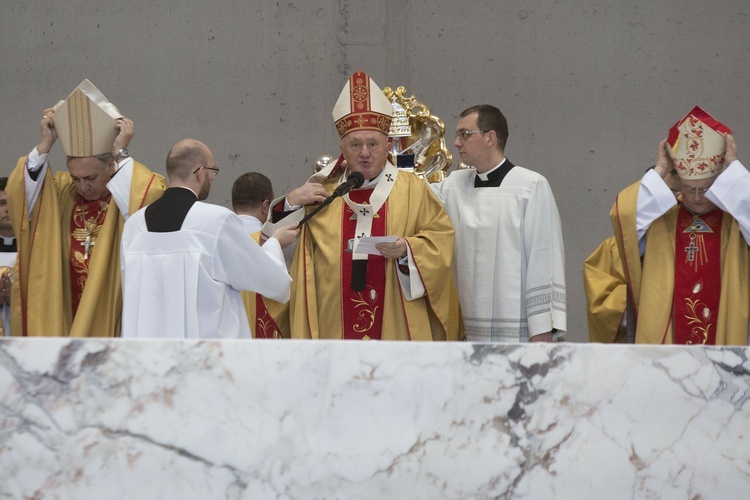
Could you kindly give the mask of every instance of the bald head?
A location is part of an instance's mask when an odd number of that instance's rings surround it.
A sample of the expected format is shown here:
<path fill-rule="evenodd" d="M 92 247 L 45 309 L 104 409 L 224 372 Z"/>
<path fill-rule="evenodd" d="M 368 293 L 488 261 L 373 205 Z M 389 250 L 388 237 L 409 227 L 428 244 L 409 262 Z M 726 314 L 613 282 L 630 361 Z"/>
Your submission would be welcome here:
<path fill-rule="evenodd" d="M 189 179 L 192 174 L 197 168 L 204 167 L 211 167 L 212 158 L 213 156 L 209 148 L 202 142 L 192 139 L 184 139 L 175 144 L 169 151 L 166 161 L 166 168 L 170 181 L 178 180 L 185 181 Z"/>

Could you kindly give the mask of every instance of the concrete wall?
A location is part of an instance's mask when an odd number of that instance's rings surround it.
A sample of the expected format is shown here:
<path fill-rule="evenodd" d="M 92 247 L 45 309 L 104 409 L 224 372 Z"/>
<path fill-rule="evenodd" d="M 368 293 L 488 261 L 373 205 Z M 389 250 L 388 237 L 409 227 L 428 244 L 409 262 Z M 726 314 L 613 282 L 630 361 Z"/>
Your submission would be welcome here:
<path fill-rule="evenodd" d="M 246 169 L 267 173 L 279 194 L 305 181 L 317 156 L 339 151 L 330 111 L 347 76 L 355 69 L 367 70 L 381 86 L 404 86 L 444 119 L 452 141 L 457 115 L 469 105 L 486 102 L 499 106 L 508 117 L 511 131 L 506 153 L 515 163 L 538 171 L 550 179 L 562 217 L 566 243 L 569 341 L 587 340 L 582 260 L 611 232 L 608 213 L 617 191 L 634 181 L 654 162 L 656 146 L 672 125 L 697 103 L 734 129 L 742 160 L 750 147 L 745 88 L 750 76 L 748 3 L 738 0 L 712 3 L 695 0 L 672 0 L 656 2 L 484 1 L 414 0 L 313 0 L 306 2 L 136 0 L 116 2 L 6 0 L 0 22 L 2 82 L 0 132 L 0 173 L 7 175 L 19 157 L 36 145 L 42 110 L 68 94 L 83 78 L 88 78 L 137 125 L 130 154 L 163 174 L 167 149 L 180 138 L 195 137 L 211 146 L 221 171 L 208 201 L 228 206 L 231 182 Z M 64 165 L 60 150 L 53 155 L 54 166 Z"/>

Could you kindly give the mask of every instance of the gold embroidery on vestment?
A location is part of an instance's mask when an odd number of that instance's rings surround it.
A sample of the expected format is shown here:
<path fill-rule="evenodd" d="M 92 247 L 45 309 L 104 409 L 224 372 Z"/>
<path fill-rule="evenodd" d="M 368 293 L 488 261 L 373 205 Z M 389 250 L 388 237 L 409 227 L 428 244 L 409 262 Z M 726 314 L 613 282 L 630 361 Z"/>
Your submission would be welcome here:
<path fill-rule="evenodd" d="M 379 307 L 374 305 L 377 303 L 377 293 L 372 287 L 368 287 L 369 292 L 366 290 L 367 295 L 363 296 L 363 292 L 357 292 L 352 300 L 358 316 L 353 328 L 358 333 L 363 333 L 369 331 L 374 325 Z"/>

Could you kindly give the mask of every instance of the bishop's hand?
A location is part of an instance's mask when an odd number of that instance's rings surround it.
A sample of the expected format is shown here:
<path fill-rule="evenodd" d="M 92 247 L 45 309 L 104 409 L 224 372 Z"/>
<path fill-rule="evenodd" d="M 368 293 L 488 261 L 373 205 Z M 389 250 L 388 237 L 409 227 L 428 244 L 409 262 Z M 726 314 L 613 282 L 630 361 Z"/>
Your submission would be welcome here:
<path fill-rule="evenodd" d="M 287 194 L 287 202 L 292 206 L 303 206 L 318 203 L 322 203 L 329 195 L 321 183 L 309 182 Z"/>
<path fill-rule="evenodd" d="M 726 143 L 725 164 L 727 166 L 732 165 L 730 164 L 738 159 L 737 146 L 735 140 L 731 134 L 724 134 L 725 139 Z"/>
<path fill-rule="evenodd" d="M 656 162 L 654 169 L 663 179 L 666 179 L 667 175 L 675 168 L 670 155 L 668 140 L 664 139 L 659 143 Z"/>
<path fill-rule="evenodd" d="M 407 256 L 407 241 L 403 238 L 399 238 L 398 240 L 392 243 L 380 243 L 376 245 L 376 248 L 384 258 L 399 258 Z"/>
<path fill-rule="evenodd" d="M 46 108 L 43 113 L 43 117 L 40 123 L 40 141 L 37 146 L 37 150 L 39 154 L 46 154 L 49 152 L 56 141 L 58 136 L 54 123 L 55 110 L 52 108 Z"/>
<path fill-rule="evenodd" d="M 122 149 L 127 149 L 128 146 L 134 134 L 134 123 L 129 119 L 125 117 L 117 118 L 115 128 L 119 131 L 113 142 L 113 151 L 118 151 Z"/>

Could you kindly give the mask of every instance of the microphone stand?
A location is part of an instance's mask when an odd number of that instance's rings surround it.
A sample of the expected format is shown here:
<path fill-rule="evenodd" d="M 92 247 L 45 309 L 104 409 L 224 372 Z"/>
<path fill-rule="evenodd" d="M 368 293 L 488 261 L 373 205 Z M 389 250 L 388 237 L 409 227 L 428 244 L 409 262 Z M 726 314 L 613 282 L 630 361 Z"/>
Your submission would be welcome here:
<path fill-rule="evenodd" d="M 298 224 L 298 228 L 299 228 L 321 210 L 330 204 L 336 197 L 335 196 L 331 196 L 326 198 L 323 202 L 315 208 L 315 209 L 305 216 L 303 218 Z"/>
<path fill-rule="evenodd" d="M 330 204 L 335 198 L 342 196 L 350 191 L 359 187 L 363 184 L 364 178 L 362 174 L 358 172 L 354 172 L 347 181 L 346 183 L 342 184 L 334 191 L 332 195 L 328 197 L 312 211 L 300 220 L 298 224 L 298 228 L 310 219 L 321 210 Z"/>

